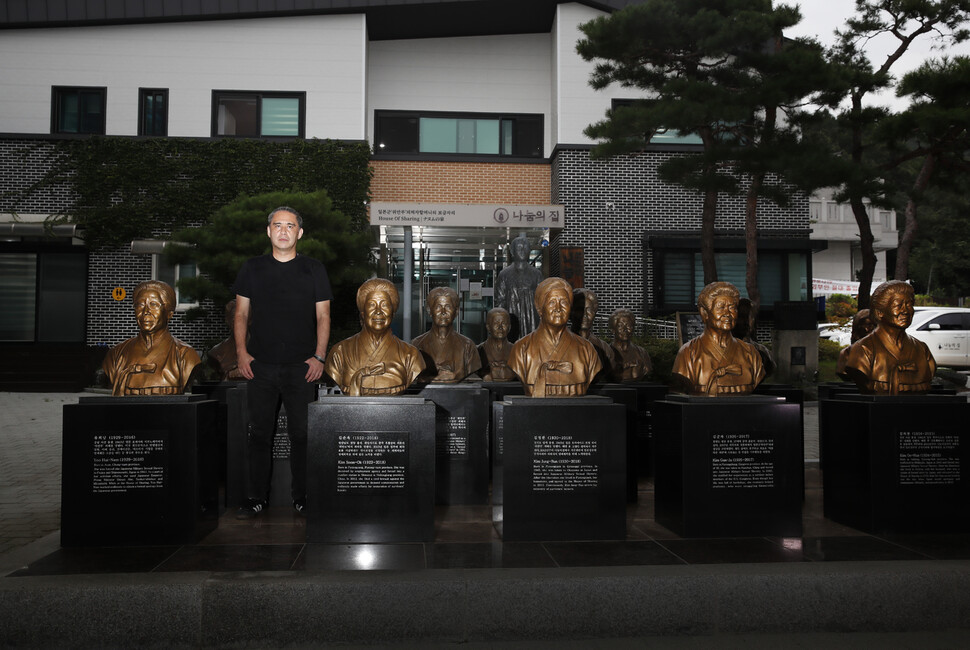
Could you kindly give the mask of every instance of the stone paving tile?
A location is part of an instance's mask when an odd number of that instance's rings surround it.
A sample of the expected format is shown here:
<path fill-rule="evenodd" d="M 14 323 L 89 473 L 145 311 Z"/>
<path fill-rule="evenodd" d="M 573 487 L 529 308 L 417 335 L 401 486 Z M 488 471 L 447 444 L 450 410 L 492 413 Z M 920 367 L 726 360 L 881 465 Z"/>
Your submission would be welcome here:
<path fill-rule="evenodd" d="M 0 392 L 0 553 L 5 553 L 30 543 L 60 528 L 60 498 L 62 411 L 64 404 L 75 404 L 82 393 L 20 393 Z"/>

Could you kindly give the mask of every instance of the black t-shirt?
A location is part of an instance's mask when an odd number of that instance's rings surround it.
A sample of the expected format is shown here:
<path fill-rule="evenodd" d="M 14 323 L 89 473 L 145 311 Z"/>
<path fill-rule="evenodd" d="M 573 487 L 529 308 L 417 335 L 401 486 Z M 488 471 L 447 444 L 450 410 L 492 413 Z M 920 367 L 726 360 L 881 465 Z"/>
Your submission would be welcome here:
<path fill-rule="evenodd" d="M 247 348 L 256 360 L 271 363 L 296 363 L 304 361 L 314 354 L 316 346 L 316 303 L 333 299 L 326 268 L 321 262 L 301 255 L 287 262 L 280 262 L 270 255 L 248 259 L 239 270 L 233 292 L 250 300 L 251 318 Z"/>

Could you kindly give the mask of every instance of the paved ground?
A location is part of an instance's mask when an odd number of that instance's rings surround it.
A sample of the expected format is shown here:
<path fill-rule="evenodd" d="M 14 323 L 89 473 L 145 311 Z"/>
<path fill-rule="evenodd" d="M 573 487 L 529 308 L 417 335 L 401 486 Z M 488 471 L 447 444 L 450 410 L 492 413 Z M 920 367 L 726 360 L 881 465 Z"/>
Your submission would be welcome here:
<path fill-rule="evenodd" d="M 62 412 L 64 404 L 77 403 L 78 397 L 85 393 L 20 393 L 0 392 L 0 556 L 24 546 L 60 529 L 60 491 Z M 808 403 L 805 409 L 805 458 L 810 461 L 818 458 L 817 403 Z"/>
<path fill-rule="evenodd" d="M 62 408 L 64 404 L 77 403 L 80 393 L 14 393 L 0 392 L 0 524 L 0 555 L 34 541 L 60 528 L 60 493 Z"/>

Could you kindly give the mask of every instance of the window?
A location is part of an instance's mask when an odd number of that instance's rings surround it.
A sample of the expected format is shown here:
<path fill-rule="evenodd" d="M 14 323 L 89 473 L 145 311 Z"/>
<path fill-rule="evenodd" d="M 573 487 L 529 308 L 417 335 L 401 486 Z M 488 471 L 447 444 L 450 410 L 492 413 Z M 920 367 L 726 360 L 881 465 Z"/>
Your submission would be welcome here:
<path fill-rule="evenodd" d="M 57 134 L 105 134 L 105 121 L 106 87 L 60 87 L 54 86 L 52 90 L 52 117 L 51 132 Z"/>
<path fill-rule="evenodd" d="M 663 313 L 679 310 L 695 310 L 697 298 L 703 288 L 703 267 L 699 250 L 699 241 L 689 238 L 665 237 L 651 237 L 647 244 L 653 251 L 655 311 Z M 762 309 L 771 310 L 775 302 L 805 301 L 809 299 L 808 284 L 811 250 L 799 250 L 802 246 L 792 240 L 760 240 L 758 278 Z M 742 297 L 747 297 L 746 282 L 746 257 L 743 251 L 743 240 L 731 238 L 718 242 L 715 256 L 719 280 L 733 283 L 739 290 Z"/>
<path fill-rule="evenodd" d="M 305 129 L 305 93 L 248 92 L 238 91 L 213 91 L 212 136 L 259 137 L 304 137 Z"/>
<path fill-rule="evenodd" d="M 83 342 L 85 338 L 87 273 L 87 255 L 80 251 L 58 252 L 45 249 L 33 251 L 20 251 L 0 252 L 0 311 L 0 341 L 21 342 Z"/>
<path fill-rule="evenodd" d="M 680 132 L 664 129 L 659 131 L 650 139 L 649 144 L 654 144 L 701 145 L 703 143 L 699 135 L 693 134 L 681 134 Z M 636 100 L 628 99 L 613 99 L 611 103 L 613 110 L 623 107 L 633 106 Z"/>
<path fill-rule="evenodd" d="M 454 114 L 421 112 L 377 111 L 375 115 L 375 154 L 430 154 L 519 157 L 541 158 L 543 153 L 543 115 Z"/>
<path fill-rule="evenodd" d="M 168 110 L 168 89 L 139 89 L 139 115 L 138 134 L 142 136 L 166 136 L 168 132 L 167 124 Z"/>
<path fill-rule="evenodd" d="M 935 324 L 939 330 L 948 331 L 954 331 L 970 329 L 970 317 L 964 314 L 958 313 L 949 313 L 937 317 L 917 329 L 922 331 L 931 329 Z"/>
<path fill-rule="evenodd" d="M 172 286 L 176 294 L 176 311 L 183 311 L 198 306 L 198 301 L 193 297 L 184 293 L 178 286 L 178 280 L 197 277 L 198 273 L 196 263 L 173 264 L 166 259 L 164 254 L 153 254 L 153 262 L 152 279 L 163 281 Z"/>

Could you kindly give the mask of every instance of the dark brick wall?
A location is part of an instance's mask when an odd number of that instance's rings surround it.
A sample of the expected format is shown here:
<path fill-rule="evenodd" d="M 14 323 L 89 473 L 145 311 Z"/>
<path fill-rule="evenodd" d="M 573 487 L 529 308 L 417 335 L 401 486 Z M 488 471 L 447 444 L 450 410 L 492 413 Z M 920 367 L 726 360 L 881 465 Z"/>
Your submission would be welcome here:
<path fill-rule="evenodd" d="M 552 201 L 566 205 L 567 226 L 556 239 L 553 246 L 582 246 L 584 250 L 584 285 L 598 295 L 599 305 L 596 330 L 605 332 L 607 316 L 616 308 L 624 307 L 643 315 L 653 300 L 652 254 L 642 246 L 645 232 L 689 232 L 696 237 L 701 227 L 702 195 L 662 182 L 657 174 L 658 165 L 671 156 L 688 155 L 684 153 L 652 151 L 620 156 L 604 160 L 592 160 L 588 149 L 560 149 L 553 160 L 552 177 Z M 785 209 L 764 199 L 759 204 L 759 230 L 763 237 L 807 237 L 809 225 L 808 199 L 802 194 Z M 719 201 L 716 228 L 720 231 L 744 231 L 745 197 L 722 195 Z"/>
<path fill-rule="evenodd" d="M 103 249 L 90 252 L 87 291 L 87 341 L 88 345 L 103 345 L 112 346 L 134 335 L 135 331 L 131 292 L 138 283 L 151 278 L 152 257 L 148 255 L 131 255 L 127 247 L 115 249 Z M 65 184 L 42 188 L 21 200 L 18 195 L 39 181 L 54 162 L 55 149 L 53 141 L 40 139 L 0 138 L 0 213 L 51 214 L 64 213 L 73 203 L 74 197 Z M 180 313 L 176 313 L 170 325 L 173 335 L 196 348 L 202 349 L 212 342 L 229 336 L 220 314 L 190 322 Z M 111 290 L 116 287 L 123 287 L 129 295 L 122 301 L 114 301 Z M 162 239 L 171 234 L 165 231 L 156 231 L 151 236 Z"/>

